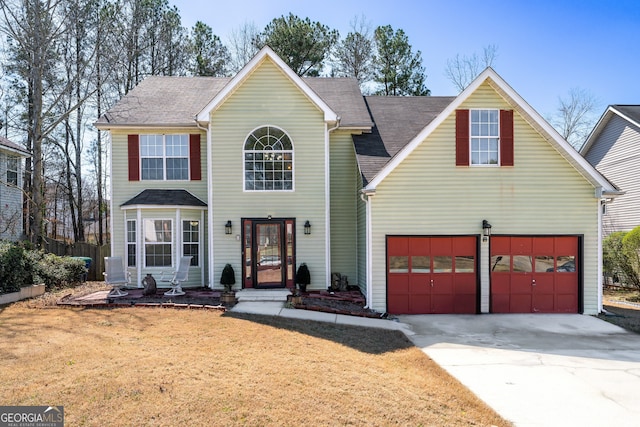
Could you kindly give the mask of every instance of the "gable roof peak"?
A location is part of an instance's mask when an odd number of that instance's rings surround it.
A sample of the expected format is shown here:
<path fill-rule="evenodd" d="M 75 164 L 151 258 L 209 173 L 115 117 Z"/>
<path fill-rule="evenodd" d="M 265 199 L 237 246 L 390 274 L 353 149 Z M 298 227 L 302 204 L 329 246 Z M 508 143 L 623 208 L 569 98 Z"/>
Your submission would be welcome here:
<path fill-rule="evenodd" d="M 205 123 L 209 121 L 209 116 L 211 112 L 216 110 L 266 59 L 270 59 L 305 95 L 314 104 L 323 112 L 325 122 L 332 123 L 339 123 L 339 117 L 337 113 L 305 83 L 303 79 L 294 72 L 270 47 L 265 45 L 228 83 L 196 116 L 197 121 Z"/>

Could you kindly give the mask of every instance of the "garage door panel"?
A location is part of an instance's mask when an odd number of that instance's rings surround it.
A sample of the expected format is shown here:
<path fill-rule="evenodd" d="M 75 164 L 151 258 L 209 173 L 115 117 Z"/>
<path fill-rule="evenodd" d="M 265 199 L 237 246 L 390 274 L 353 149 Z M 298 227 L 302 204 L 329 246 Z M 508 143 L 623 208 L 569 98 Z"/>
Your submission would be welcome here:
<path fill-rule="evenodd" d="M 476 309 L 476 293 L 470 294 L 456 294 L 454 304 L 454 314 L 465 314 L 474 313 Z"/>
<path fill-rule="evenodd" d="M 409 304 L 408 313 L 424 313 L 428 312 L 429 308 L 431 305 L 431 296 L 428 294 L 414 294 L 410 296 Z"/>
<path fill-rule="evenodd" d="M 475 282 L 475 274 L 456 274 L 453 279 L 454 281 L 454 292 L 457 294 L 476 294 L 477 286 Z"/>
<path fill-rule="evenodd" d="M 531 312 L 532 302 L 532 298 L 531 294 L 511 294 L 510 298 L 509 311 L 511 313 L 527 313 Z"/>
<path fill-rule="evenodd" d="M 477 236 L 454 236 L 450 237 L 432 236 L 415 236 L 407 237 L 393 236 L 387 238 L 387 289 L 388 311 L 393 314 L 448 313 L 464 312 L 471 314 L 477 312 Z"/>
<path fill-rule="evenodd" d="M 579 240 L 578 236 L 492 236 L 490 246 L 490 266 L 491 312 L 503 312 L 508 305 L 508 312 L 517 313 L 543 312 L 548 313 L 578 313 L 579 274 L 577 273 Z"/>
<path fill-rule="evenodd" d="M 432 294 L 431 301 L 431 314 L 447 314 L 454 313 L 454 295 L 450 294 Z"/>

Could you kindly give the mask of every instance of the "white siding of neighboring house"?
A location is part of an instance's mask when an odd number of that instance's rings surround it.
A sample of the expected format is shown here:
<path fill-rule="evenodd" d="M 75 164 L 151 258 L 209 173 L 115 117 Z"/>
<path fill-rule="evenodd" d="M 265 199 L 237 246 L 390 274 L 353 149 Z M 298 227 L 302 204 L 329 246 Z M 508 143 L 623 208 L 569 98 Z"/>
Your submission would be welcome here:
<path fill-rule="evenodd" d="M 407 158 L 384 180 L 379 184 L 372 199 L 372 234 L 373 258 L 372 263 L 373 309 L 386 311 L 386 235 L 477 235 L 482 232 L 481 225 L 483 219 L 487 219 L 493 226 L 492 233 L 503 235 L 519 234 L 536 235 L 564 234 L 584 235 L 584 313 L 595 314 L 598 310 L 598 215 L 599 201 L 595 197 L 595 188 L 585 179 L 514 110 L 515 167 L 455 167 L 455 112 L 448 118 Z M 486 82 L 459 108 L 512 108 Z"/>
<path fill-rule="evenodd" d="M 23 219 L 22 214 L 23 210 L 22 175 L 24 159 L 18 155 L 18 182 L 17 186 L 7 185 L 7 158 L 15 155 L 10 152 L 0 150 L 0 239 L 17 241 L 23 235 Z"/>
<path fill-rule="evenodd" d="M 616 198 L 613 203 L 607 204 L 607 212 L 603 217 L 603 231 L 606 235 L 616 231 L 628 231 L 640 225 L 640 128 L 613 113 L 611 118 L 601 133 L 591 146 L 585 157 L 600 172 L 622 190 L 625 194 Z"/>

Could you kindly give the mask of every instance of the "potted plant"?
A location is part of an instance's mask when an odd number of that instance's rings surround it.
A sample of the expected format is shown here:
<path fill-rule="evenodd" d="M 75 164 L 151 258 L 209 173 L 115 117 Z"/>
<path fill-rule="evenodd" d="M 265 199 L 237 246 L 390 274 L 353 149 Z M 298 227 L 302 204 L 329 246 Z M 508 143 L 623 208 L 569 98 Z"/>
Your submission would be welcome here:
<path fill-rule="evenodd" d="M 306 263 L 302 263 L 299 267 L 296 274 L 296 282 L 301 292 L 306 292 L 307 285 L 309 285 L 311 280 L 309 271 L 308 267 Z"/>
<path fill-rule="evenodd" d="M 220 282 L 224 287 L 224 291 L 221 296 L 221 302 L 226 303 L 236 303 L 235 293 L 232 288 L 235 283 L 235 275 L 232 265 L 227 263 L 223 269 L 221 276 Z"/>

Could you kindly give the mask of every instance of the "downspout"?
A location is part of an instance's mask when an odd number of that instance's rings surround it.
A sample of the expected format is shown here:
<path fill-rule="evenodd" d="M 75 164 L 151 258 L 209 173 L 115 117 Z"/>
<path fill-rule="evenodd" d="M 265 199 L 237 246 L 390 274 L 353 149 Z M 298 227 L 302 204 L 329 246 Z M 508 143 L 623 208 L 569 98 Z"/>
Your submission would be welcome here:
<path fill-rule="evenodd" d="M 331 200 L 330 189 L 330 133 L 334 131 L 340 127 L 341 116 L 336 116 L 336 125 L 332 128 L 327 128 L 325 135 L 325 219 L 326 223 L 325 232 L 325 283 L 329 286 L 331 275 L 331 240 L 330 225 L 331 227 L 330 204 Z"/>
<path fill-rule="evenodd" d="M 603 224 L 603 209 L 607 200 L 601 198 L 598 202 L 598 230 L 597 253 L 598 259 L 597 264 L 598 286 L 598 313 L 603 313 L 603 290 L 604 286 L 603 273 L 603 234 L 602 230 Z M 584 292 L 584 285 L 583 287 L 583 294 Z"/>
<path fill-rule="evenodd" d="M 207 243 L 208 251 L 207 258 L 208 282 L 207 287 L 213 289 L 214 279 L 213 280 L 214 268 L 214 255 L 213 232 L 213 204 L 212 175 L 213 174 L 211 164 L 212 153 L 210 131 L 210 121 L 206 128 L 201 126 L 196 117 L 194 119 L 196 127 L 206 133 L 206 146 L 207 183 Z"/>
<path fill-rule="evenodd" d="M 372 288 L 373 273 L 372 268 L 372 237 L 371 210 L 372 198 L 375 194 L 375 190 L 362 189 L 360 196 L 366 207 L 365 222 L 365 227 L 366 265 L 366 304 L 365 308 L 372 308 L 373 293 Z"/>

